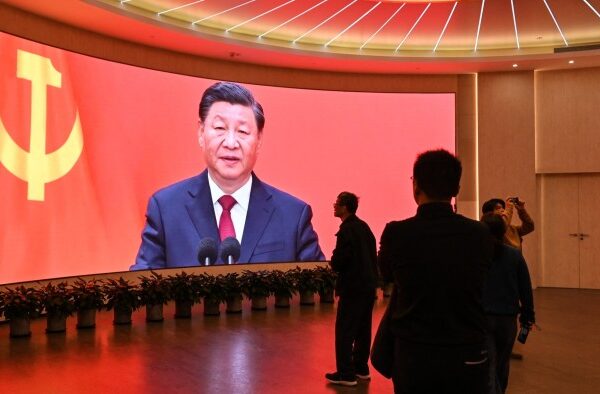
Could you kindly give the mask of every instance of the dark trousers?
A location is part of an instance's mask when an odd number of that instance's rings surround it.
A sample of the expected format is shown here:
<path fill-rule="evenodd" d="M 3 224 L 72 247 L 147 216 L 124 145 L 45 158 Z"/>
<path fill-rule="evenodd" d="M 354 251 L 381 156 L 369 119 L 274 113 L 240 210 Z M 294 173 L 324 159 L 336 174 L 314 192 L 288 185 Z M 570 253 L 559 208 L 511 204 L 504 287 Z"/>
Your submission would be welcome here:
<path fill-rule="evenodd" d="M 394 367 L 392 379 L 394 386 L 394 393 L 399 394 L 483 394 L 488 392 L 489 362 L 485 344 L 464 346 L 449 346 L 418 344 L 411 343 L 396 339 L 394 347 Z"/>
<path fill-rule="evenodd" d="M 375 298 L 375 292 L 371 293 L 344 295 L 340 295 L 338 303 L 335 330 L 335 342 L 336 362 L 337 370 L 343 378 L 354 378 L 356 373 L 365 374 L 369 372 L 368 361 L 370 353 L 371 339 L 372 314 Z"/>
<path fill-rule="evenodd" d="M 517 330 L 517 317 L 512 315 L 487 315 L 488 329 L 488 348 L 491 362 L 490 369 L 490 394 L 500 394 L 505 392 L 507 388 L 509 375 L 510 357 L 516 336 Z"/>

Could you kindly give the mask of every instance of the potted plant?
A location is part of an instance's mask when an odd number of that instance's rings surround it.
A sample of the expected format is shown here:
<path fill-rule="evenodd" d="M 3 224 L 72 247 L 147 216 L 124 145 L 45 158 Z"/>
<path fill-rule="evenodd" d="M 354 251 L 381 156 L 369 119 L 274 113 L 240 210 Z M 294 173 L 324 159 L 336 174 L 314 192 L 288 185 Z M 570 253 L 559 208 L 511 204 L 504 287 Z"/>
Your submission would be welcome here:
<path fill-rule="evenodd" d="M 204 315 L 211 316 L 216 316 L 220 314 L 220 304 L 226 301 L 227 294 L 224 285 L 222 275 L 215 276 L 204 273 L 200 275 L 199 295 L 203 298 L 204 308 Z"/>
<path fill-rule="evenodd" d="M 77 312 L 77 323 L 76 327 L 79 329 L 90 328 L 94 328 L 96 319 L 96 311 L 104 307 L 104 295 L 101 281 L 94 279 L 88 281 L 78 278 L 71 286 L 71 290 L 74 308 Z"/>
<path fill-rule="evenodd" d="M 169 281 L 160 274 L 153 271 L 151 271 L 150 276 L 140 276 L 140 296 L 142 305 L 146 305 L 146 321 L 151 322 L 163 321 L 163 305 L 169 301 L 170 297 L 170 290 Z"/>
<path fill-rule="evenodd" d="M 46 333 L 63 332 L 66 330 L 66 319 L 74 312 L 73 296 L 70 288 L 68 288 L 66 282 L 61 282 L 55 285 L 50 282 L 39 290 L 41 301 L 44 308 L 47 313 L 47 324 Z"/>
<path fill-rule="evenodd" d="M 320 298 L 320 303 L 334 303 L 334 292 L 337 275 L 330 267 L 317 267 L 313 269 L 316 276 L 317 276 L 320 282 L 320 286 L 318 291 Z"/>
<path fill-rule="evenodd" d="M 170 297 L 175 301 L 175 318 L 191 318 L 191 311 L 193 304 L 199 302 L 200 296 L 199 287 L 200 283 L 198 275 L 192 274 L 187 274 L 184 270 L 183 272 L 168 277 Z"/>
<path fill-rule="evenodd" d="M 257 271 L 253 271 L 245 270 L 239 279 L 243 294 L 249 299 L 251 300 L 251 308 L 254 310 L 267 310 L 267 299 L 271 292 L 271 285 L 270 281 L 271 279 L 270 272 L 265 270 Z"/>
<path fill-rule="evenodd" d="M 107 310 L 114 309 L 114 317 L 113 324 L 118 325 L 131 324 L 131 316 L 133 311 L 138 309 L 141 304 L 139 287 L 127 280 L 121 277 L 117 280 L 113 279 L 106 279 L 104 283 L 103 288 L 106 298 L 106 306 Z"/>
<path fill-rule="evenodd" d="M 10 337 L 31 336 L 30 323 L 30 319 L 38 316 L 41 309 L 41 301 L 39 292 L 36 288 L 21 286 L 14 288 L 8 288 L 1 292 L 2 306 L 2 313 L 10 322 Z"/>
<path fill-rule="evenodd" d="M 226 295 L 226 313 L 242 313 L 242 289 L 238 273 L 233 272 L 223 275 L 221 279 L 224 291 Z"/>
<path fill-rule="evenodd" d="M 293 274 L 295 279 L 295 284 L 297 288 L 300 295 L 300 305 L 314 305 L 314 295 L 319 289 L 321 285 L 321 282 L 318 276 L 310 269 L 301 269 L 300 267 L 296 267 Z"/>
<path fill-rule="evenodd" d="M 296 291 L 294 276 L 294 270 L 291 270 L 284 272 L 280 270 L 274 270 L 270 272 L 270 289 L 275 297 L 275 307 L 280 308 L 290 308 L 290 299 Z"/>

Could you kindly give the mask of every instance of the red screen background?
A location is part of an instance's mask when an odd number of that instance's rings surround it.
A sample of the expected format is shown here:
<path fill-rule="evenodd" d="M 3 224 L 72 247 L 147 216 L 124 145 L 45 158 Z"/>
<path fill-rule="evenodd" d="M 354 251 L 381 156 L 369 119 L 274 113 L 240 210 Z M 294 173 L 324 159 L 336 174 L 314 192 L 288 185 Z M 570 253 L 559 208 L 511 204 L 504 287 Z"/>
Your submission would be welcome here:
<path fill-rule="evenodd" d="M 0 118 L 7 133 L 22 148 L 29 151 L 31 108 L 31 82 L 17 77 L 17 49 L 49 58 L 62 77 L 61 88 L 47 87 L 46 153 L 53 152 L 65 143 L 78 111 L 81 121 L 84 143 L 83 152 L 74 167 L 60 179 L 46 184 L 44 201 L 27 200 L 27 183 L 0 165 L 0 283 L 127 270 L 135 259 L 145 218 L 144 214 L 148 198 L 157 189 L 201 172 L 205 167 L 197 140 L 198 104 L 203 91 L 215 81 L 139 68 L 83 56 L 0 33 Z M 427 149 L 442 148 L 455 151 L 455 98 L 453 93 L 428 94 L 373 93 L 322 91 L 247 85 L 264 108 L 266 117 L 263 143 L 254 172 L 264 181 L 309 203 L 313 209 L 313 223 L 326 257 L 330 259 L 340 221 L 333 216 L 333 204 L 338 193 L 345 190 L 356 193 L 360 198 L 358 216 L 367 221 L 378 239 L 386 222 L 412 216 L 416 209 L 411 184 L 412 165 L 417 154 Z M 8 149 L 0 137 L 0 161 L 10 160 Z"/>

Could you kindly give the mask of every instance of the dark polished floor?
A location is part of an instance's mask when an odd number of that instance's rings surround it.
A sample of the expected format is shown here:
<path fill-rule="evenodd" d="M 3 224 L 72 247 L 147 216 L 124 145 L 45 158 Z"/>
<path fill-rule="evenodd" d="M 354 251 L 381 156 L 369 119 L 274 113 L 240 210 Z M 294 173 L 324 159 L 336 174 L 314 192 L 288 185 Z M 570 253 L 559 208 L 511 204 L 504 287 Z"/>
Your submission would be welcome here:
<path fill-rule="evenodd" d="M 389 393 L 393 391 L 391 382 L 374 373 L 371 381 L 354 388 L 340 388 L 327 384 L 323 377 L 324 373 L 335 369 L 333 350 L 333 328 L 335 317 L 335 305 L 299 306 L 295 299 L 290 310 L 275 309 L 271 303 L 267 312 L 251 312 L 247 303 L 241 315 L 202 316 L 202 305 L 195 306 L 192 320 L 174 320 L 171 305 L 165 309 L 166 320 L 161 323 L 146 323 L 144 310 L 135 312 L 133 326 L 112 326 L 112 313 L 103 312 L 98 315 L 98 328 L 91 330 L 75 330 L 75 318 L 69 318 L 67 332 L 63 334 L 44 334 L 45 320 L 39 319 L 32 324 L 33 336 L 23 339 L 8 339 L 8 325 L 0 325 L 0 393 L 160 393 Z M 509 389 L 509 393 L 597 393 L 600 389 L 600 291 L 540 289 L 535 291 L 538 319 L 543 331 L 532 333 L 526 346 L 520 349 L 525 356 L 524 361 L 513 361 Z M 375 329 L 387 302 L 379 298 L 375 309 L 374 324 Z"/>

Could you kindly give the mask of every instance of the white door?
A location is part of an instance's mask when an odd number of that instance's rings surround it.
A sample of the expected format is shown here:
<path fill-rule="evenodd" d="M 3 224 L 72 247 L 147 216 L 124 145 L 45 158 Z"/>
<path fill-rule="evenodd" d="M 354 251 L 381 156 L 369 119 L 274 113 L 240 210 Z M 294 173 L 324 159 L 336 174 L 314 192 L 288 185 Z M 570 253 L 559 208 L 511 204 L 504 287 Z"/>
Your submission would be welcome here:
<path fill-rule="evenodd" d="M 578 234 L 578 204 L 578 175 L 544 175 L 541 179 L 541 216 L 542 220 L 541 249 L 541 286 L 548 287 L 557 287 L 580 288 L 579 273 L 579 239 L 572 234 Z"/>
<path fill-rule="evenodd" d="M 597 205 L 600 200 L 600 174 L 561 174 L 557 175 L 543 175 L 541 179 L 541 213 L 542 223 L 541 246 L 541 286 L 550 287 L 581 288 L 600 288 L 600 210 Z"/>
<path fill-rule="evenodd" d="M 594 175 L 581 175 L 579 178 L 579 197 L 580 245 L 580 288 L 587 288 L 600 289 L 600 185 L 600 175 L 592 174 Z"/>

